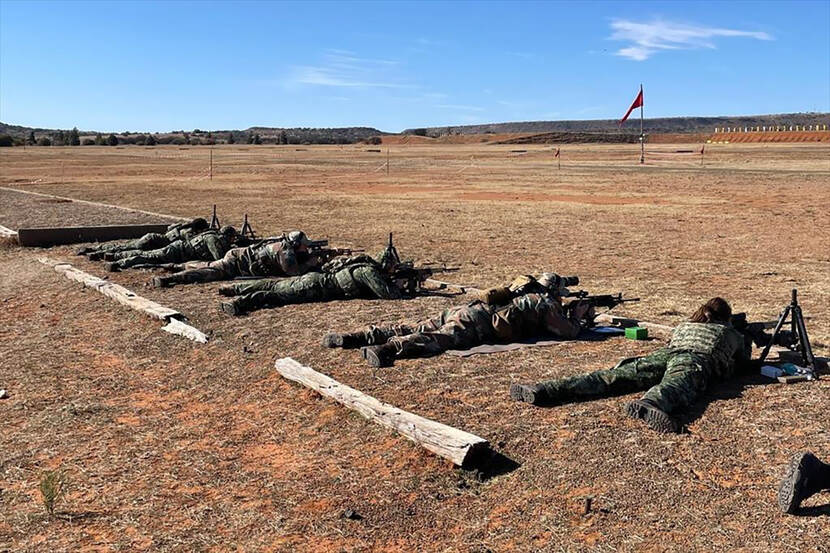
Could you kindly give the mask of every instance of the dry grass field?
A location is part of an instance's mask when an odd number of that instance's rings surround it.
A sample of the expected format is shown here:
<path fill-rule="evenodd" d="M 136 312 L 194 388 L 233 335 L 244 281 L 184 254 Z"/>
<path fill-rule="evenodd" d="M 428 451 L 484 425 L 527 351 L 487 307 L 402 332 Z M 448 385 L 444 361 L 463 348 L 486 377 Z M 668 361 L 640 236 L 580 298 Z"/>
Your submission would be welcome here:
<path fill-rule="evenodd" d="M 158 323 L 65 279 L 36 261 L 43 249 L 0 249 L 0 384 L 11 396 L 0 402 L 0 551 L 464 551 L 830 551 L 830 494 L 814 496 L 800 516 L 782 516 L 775 507 L 775 488 L 789 456 L 805 448 L 830 459 L 830 378 L 786 387 L 752 375 L 713 390 L 688 419 L 688 434 L 661 436 L 619 414 L 629 396 L 542 409 L 510 401 L 508 385 L 609 367 L 622 357 L 649 352 L 661 342 L 574 342 L 464 359 L 447 356 L 399 362 L 393 368 L 370 370 L 354 351 L 325 350 L 319 343 L 325 331 L 355 329 L 372 322 L 424 317 L 465 299 L 432 296 L 397 302 L 358 301 L 290 306 L 231 319 L 218 311 L 217 284 L 158 290 L 147 287 L 149 272 L 113 273 L 109 278 L 184 314 L 212 340 L 203 346 L 160 331 Z M 639 146 L 563 146 L 561 171 L 546 146 L 446 145 L 400 145 L 378 153 L 369 146 L 216 147 L 211 180 L 208 148 L 8 148 L 0 151 L 0 185 L 182 216 L 208 215 L 216 203 L 223 223 L 239 224 L 246 212 L 260 235 L 299 228 L 334 245 L 379 250 L 392 230 L 402 255 L 422 261 L 443 261 L 463 267 L 445 279 L 483 287 L 544 270 L 580 275 L 583 288 L 599 293 L 623 292 L 643 299 L 619 312 L 674 325 L 710 296 L 722 295 L 753 319 L 774 319 L 798 287 L 817 355 L 830 356 L 830 143 L 716 145 L 707 146 L 703 166 L 698 156 L 650 156 L 647 166 L 638 166 Z M 275 358 L 289 356 L 386 402 L 482 436 L 518 465 L 495 475 L 464 471 L 314 393 L 284 381 L 272 368 Z M 153 219 L 0 190 L 0 226 L 21 227 Z M 37 487 L 44 470 L 63 469 L 72 479 L 57 518 L 46 516 Z M 72 247 L 57 247 L 46 253 L 103 277 L 103 266 L 72 255 Z M 662 143 L 649 150 L 670 153 L 678 149 Z M 584 498 L 593 497 L 592 512 L 583 515 Z M 350 508 L 360 520 L 342 516 Z"/>

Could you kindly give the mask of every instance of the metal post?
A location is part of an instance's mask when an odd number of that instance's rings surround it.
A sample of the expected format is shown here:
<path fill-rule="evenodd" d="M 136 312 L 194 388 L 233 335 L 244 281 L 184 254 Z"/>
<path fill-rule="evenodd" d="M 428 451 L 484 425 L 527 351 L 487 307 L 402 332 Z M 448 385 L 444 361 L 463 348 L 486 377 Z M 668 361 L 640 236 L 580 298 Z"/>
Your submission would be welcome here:
<path fill-rule="evenodd" d="M 387 148 L 387 155 L 386 172 L 387 176 L 389 175 L 389 171 L 390 169 L 389 165 L 390 161 L 389 152 L 389 148 Z"/>
<path fill-rule="evenodd" d="M 640 87 L 641 103 L 640 107 L 641 113 L 641 132 L 640 136 L 641 148 L 641 154 L 640 163 L 644 165 L 644 135 L 643 128 L 644 112 L 643 108 L 644 102 L 644 97 L 642 96 L 643 92 L 643 87 L 642 83 Z"/>
<path fill-rule="evenodd" d="M 213 148 L 211 148 L 210 151 L 210 167 L 209 172 L 210 176 L 210 180 L 212 180 L 213 172 Z"/>

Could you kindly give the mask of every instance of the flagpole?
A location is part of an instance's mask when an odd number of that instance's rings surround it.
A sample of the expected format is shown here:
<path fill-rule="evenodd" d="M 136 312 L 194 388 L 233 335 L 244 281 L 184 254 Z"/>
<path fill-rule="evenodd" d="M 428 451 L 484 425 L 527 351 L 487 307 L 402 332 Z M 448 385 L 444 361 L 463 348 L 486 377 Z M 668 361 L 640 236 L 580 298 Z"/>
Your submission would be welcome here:
<path fill-rule="evenodd" d="M 641 99 L 640 103 L 641 117 L 641 132 L 640 136 L 641 148 L 641 154 L 640 163 L 644 165 L 644 142 L 643 121 L 644 117 L 643 112 L 643 106 L 644 102 L 643 93 L 643 86 L 641 83 L 640 90 L 640 95 Z"/>

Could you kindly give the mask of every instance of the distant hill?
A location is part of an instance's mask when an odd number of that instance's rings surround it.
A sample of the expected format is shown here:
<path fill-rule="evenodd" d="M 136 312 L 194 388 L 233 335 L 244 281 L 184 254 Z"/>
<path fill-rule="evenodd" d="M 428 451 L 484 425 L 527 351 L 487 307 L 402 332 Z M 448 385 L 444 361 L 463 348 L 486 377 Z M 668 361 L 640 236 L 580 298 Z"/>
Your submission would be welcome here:
<path fill-rule="evenodd" d="M 453 134 L 526 133 L 579 132 L 604 132 L 634 134 L 639 134 L 639 119 L 633 114 L 621 131 L 618 120 L 583 120 L 515 122 L 472 125 L 432 127 L 405 129 L 402 134 L 438 137 Z M 658 133 L 712 133 L 715 127 L 745 127 L 787 125 L 808 125 L 827 124 L 830 128 L 830 113 L 795 113 L 791 114 L 779 114 L 743 116 L 647 118 L 643 121 L 645 132 Z"/>

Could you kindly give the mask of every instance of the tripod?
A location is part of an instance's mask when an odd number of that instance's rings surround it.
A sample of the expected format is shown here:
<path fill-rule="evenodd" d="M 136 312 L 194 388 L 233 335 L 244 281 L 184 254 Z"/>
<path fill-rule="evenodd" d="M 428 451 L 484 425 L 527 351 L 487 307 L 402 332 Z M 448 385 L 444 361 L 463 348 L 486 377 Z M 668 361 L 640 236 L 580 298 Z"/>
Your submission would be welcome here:
<path fill-rule="evenodd" d="M 761 363 L 765 360 L 772 346 L 778 338 L 783 326 L 788 323 L 790 324 L 793 341 L 791 348 L 795 351 L 799 351 L 801 355 L 802 365 L 811 371 L 813 378 L 818 379 L 815 358 L 812 351 L 807 333 L 801 308 L 797 300 L 797 289 L 793 289 L 791 301 L 789 305 L 785 307 L 780 316 L 775 327 L 771 338 L 762 351 L 760 358 Z M 786 321 L 789 315 L 791 321 Z"/>

